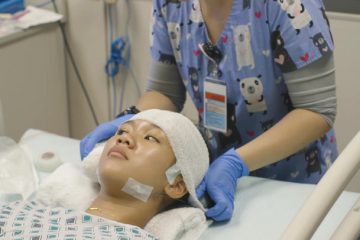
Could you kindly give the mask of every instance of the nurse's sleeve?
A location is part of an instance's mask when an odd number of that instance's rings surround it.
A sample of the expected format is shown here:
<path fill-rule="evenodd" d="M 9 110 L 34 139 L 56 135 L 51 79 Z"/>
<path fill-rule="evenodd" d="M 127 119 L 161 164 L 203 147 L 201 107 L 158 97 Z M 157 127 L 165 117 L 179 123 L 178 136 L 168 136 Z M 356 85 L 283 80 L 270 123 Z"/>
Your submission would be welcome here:
<path fill-rule="evenodd" d="M 186 98 L 186 91 L 183 82 L 176 65 L 170 65 L 159 62 L 152 59 L 150 67 L 150 73 L 147 80 L 146 91 L 155 91 L 159 92 L 168 97 L 171 101 L 176 107 L 178 112 L 182 111 Z"/>
<path fill-rule="evenodd" d="M 326 16 L 323 4 L 321 0 L 294 0 L 290 1 L 284 0 L 269 0 L 267 4 L 267 12 L 269 28 L 271 35 L 271 41 L 273 57 L 274 61 L 283 73 L 294 71 L 303 67 L 311 63 L 332 52 L 334 47 L 328 20 Z"/>
<path fill-rule="evenodd" d="M 284 77 L 289 93 L 294 108 L 306 109 L 319 114 L 326 120 L 330 127 L 333 127 L 336 115 L 337 103 L 335 77 L 335 70 L 333 54 L 325 56 L 319 60 L 301 69 L 289 73 L 285 73 Z"/>
<path fill-rule="evenodd" d="M 153 4 L 151 36 L 151 60 L 150 69 L 147 81 L 146 91 L 156 91 L 168 97 L 176 107 L 178 111 L 182 110 L 186 97 L 186 90 L 177 66 L 169 36 L 165 19 L 164 11 L 162 10 L 160 0 L 154 0 Z"/>

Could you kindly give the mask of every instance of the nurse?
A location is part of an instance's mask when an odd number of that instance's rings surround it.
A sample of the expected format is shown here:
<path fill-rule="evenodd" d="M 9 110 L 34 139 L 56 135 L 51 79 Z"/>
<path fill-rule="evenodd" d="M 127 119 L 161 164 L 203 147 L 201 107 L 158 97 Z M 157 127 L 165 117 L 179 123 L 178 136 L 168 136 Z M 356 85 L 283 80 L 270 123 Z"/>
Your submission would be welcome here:
<path fill-rule="evenodd" d="M 114 135 L 118 126 L 139 111 L 154 108 L 176 111 L 182 111 L 187 91 L 199 114 L 199 129 L 202 131 L 212 155 L 212 163 L 202 183 L 197 190 L 198 197 L 202 197 L 206 191 L 215 204 L 206 212 L 207 216 L 217 221 L 229 220 L 233 213 L 236 182 L 241 177 L 250 174 L 256 176 L 300 183 L 317 183 L 325 173 L 337 156 L 336 139 L 332 129 L 336 113 L 335 71 L 333 57 L 333 42 L 322 0 L 153 0 L 151 43 L 151 53 L 152 59 L 148 79 L 147 90 L 138 101 L 136 105 L 129 108 L 112 121 L 99 126 L 85 137 L 81 142 L 81 156 L 85 157 L 99 141 L 103 141 Z"/>

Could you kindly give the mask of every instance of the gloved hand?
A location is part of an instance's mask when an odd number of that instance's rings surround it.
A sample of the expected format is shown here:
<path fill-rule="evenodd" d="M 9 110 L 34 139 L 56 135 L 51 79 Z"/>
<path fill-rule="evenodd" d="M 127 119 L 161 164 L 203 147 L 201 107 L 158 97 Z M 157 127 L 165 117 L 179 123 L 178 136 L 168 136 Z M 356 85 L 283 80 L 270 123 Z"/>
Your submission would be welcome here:
<path fill-rule="evenodd" d="M 126 114 L 113 120 L 109 122 L 104 123 L 98 126 L 91 132 L 82 139 L 80 143 L 80 151 L 82 161 L 91 151 L 92 151 L 96 144 L 100 142 L 108 139 L 113 136 L 116 132 L 120 125 L 135 115 L 133 114 Z"/>
<path fill-rule="evenodd" d="M 243 160 L 241 158 L 237 153 L 234 148 L 232 148 L 216 159 L 210 166 L 203 180 L 197 188 L 196 192 L 199 199 L 203 198 L 206 191 L 207 191 L 210 198 L 214 201 L 215 205 L 206 211 L 206 217 L 212 218 L 216 221 L 222 221 L 229 220 L 233 214 L 234 206 L 234 197 L 238 178 L 249 175 L 249 171 Z"/>

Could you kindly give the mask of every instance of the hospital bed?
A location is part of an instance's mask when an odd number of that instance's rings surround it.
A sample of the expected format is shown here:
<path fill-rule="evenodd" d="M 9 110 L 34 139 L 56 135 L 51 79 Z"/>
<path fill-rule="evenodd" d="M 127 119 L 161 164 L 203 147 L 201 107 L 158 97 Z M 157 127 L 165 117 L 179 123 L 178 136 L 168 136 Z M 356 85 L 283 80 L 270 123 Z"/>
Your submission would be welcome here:
<path fill-rule="evenodd" d="M 301 234 L 302 231 L 310 237 L 315 230 L 315 232 L 311 239 L 330 239 L 334 232 L 341 223 L 350 210 L 357 211 L 355 218 L 359 219 L 359 202 L 354 206 L 360 196 L 360 193 L 341 191 L 348 180 L 348 177 L 339 183 L 341 176 L 339 176 L 339 181 L 335 181 L 332 186 L 327 187 L 336 186 L 340 188 L 332 195 L 322 195 L 328 198 L 335 198 L 340 195 L 336 202 L 323 198 L 313 200 L 308 198 L 312 193 L 316 193 L 316 185 L 291 183 L 253 177 L 244 177 L 239 180 L 238 185 L 235 204 L 235 209 L 233 218 L 228 223 L 213 223 L 202 235 L 201 239 L 211 240 L 214 239 L 225 239 L 229 240 L 234 239 L 281 239 L 296 239 L 292 236 L 301 236 L 304 240 L 309 238 Z M 34 161 L 46 152 L 53 152 L 64 162 L 80 162 L 79 147 L 79 141 L 77 140 L 48 133 L 40 130 L 30 129 L 22 137 L 20 143 L 32 157 Z M 333 205 L 327 215 L 327 210 L 321 210 L 320 218 L 312 218 L 312 221 L 307 221 L 306 216 L 314 210 L 328 204 Z M 39 172 L 38 170 L 39 181 L 45 179 L 49 173 Z M 291 231 L 286 233 L 292 238 L 287 238 L 283 235 L 286 230 Z M 357 154 L 360 159 L 360 147 Z M 321 221 L 319 229 L 316 227 Z M 322 218 L 326 215 L 325 219 L 321 222 Z M 358 140 L 360 140 L 360 134 L 358 134 Z M 350 216 L 354 219 L 354 213 Z M 299 230 L 300 234 L 295 230 Z"/>

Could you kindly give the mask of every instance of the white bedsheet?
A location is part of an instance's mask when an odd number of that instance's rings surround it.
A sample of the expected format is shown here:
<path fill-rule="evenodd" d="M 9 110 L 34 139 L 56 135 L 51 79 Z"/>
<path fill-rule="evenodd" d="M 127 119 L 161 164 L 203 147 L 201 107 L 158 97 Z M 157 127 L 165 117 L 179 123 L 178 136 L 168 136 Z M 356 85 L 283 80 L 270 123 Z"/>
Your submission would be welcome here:
<path fill-rule="evenodd" d="M 220 239 L 254 239 L 258 240 L 263 239 L 279 239 L 281 235 L 314 188 L 314 185 L 306 184 L 297 184 L 252 177 L 244 177 L 239 182 L 236 196 L 234 216 L 230 222 L 219 224 L 213 224 L 203 235 L 201 239 L 211 240 Z M 42 153 L 50 151 L 56 152 L 63 162 L 76 162 L 80 161 L 79 147 L 79 141 L 77 140 L 56 135 L 37 130 L 31 129 L 22 136 L 21 143 L 31 151 L 34 159 L 40 157 Z M 345 215 L 349 211 L 360 195 L 359 193 L 344 192 L 341 196 L 331 210 L 315 234 L 312 239 L 329 239 L 332 234 Z M 39 172 L 40 181 L 45 178 L 48 174 Z"/>

